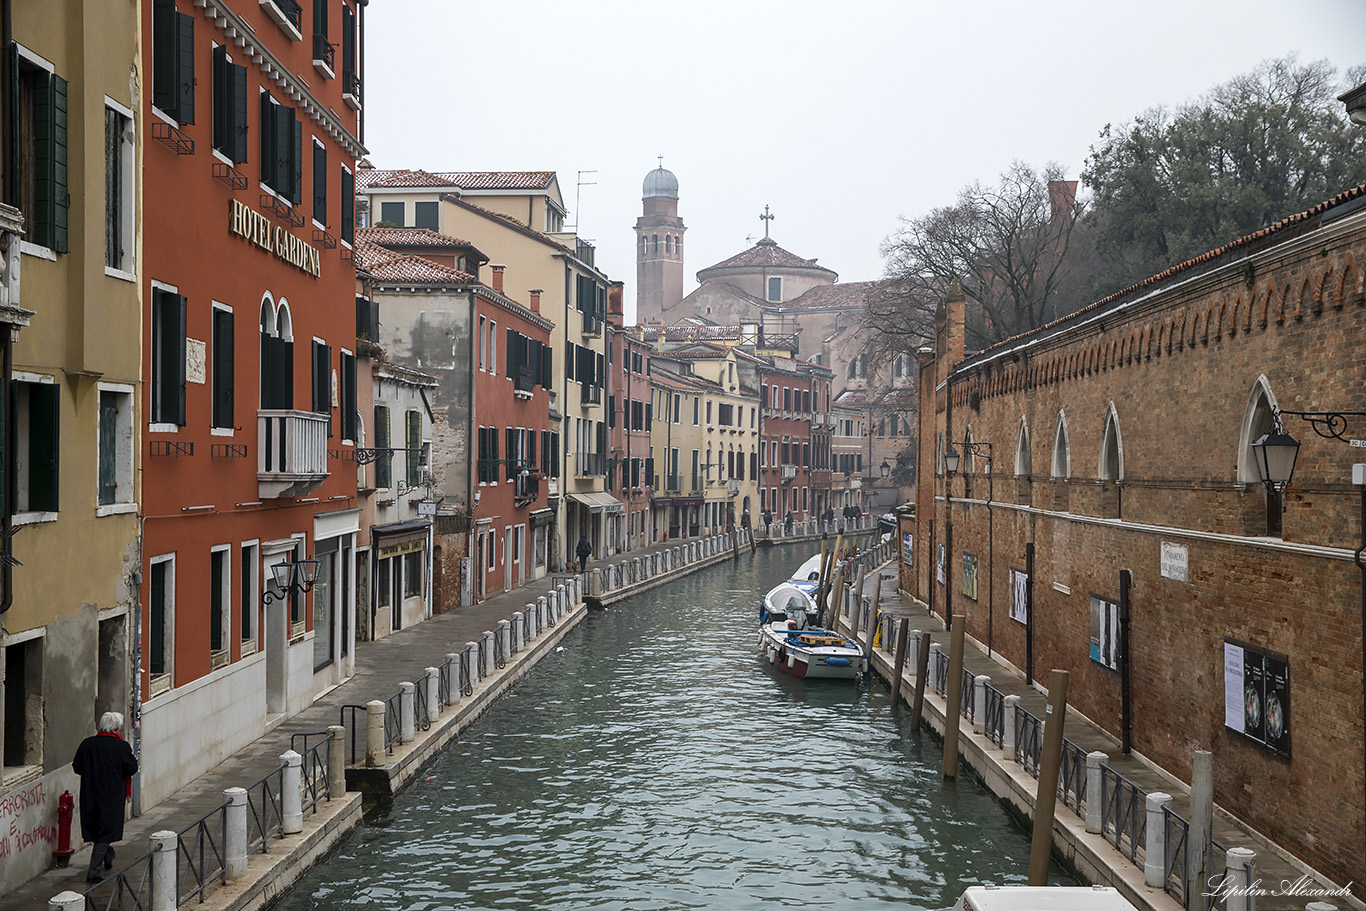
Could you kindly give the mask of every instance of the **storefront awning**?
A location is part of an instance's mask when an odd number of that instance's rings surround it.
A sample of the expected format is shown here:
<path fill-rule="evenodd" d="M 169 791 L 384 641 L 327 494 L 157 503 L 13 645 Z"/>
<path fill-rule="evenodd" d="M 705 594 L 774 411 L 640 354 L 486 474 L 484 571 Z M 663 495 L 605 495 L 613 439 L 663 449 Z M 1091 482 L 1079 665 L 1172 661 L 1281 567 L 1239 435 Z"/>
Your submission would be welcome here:
<path fill-rule="evenodd" d="M 397 523 L 372 528 L 372 535 L 378 560 L 423 550 L 426 544 L 427 534 L 432 522 L 428 520 Z"/>
<path fill-rule="evenodd" d="M 667 506 L 699 506 L 704 504 L 704 498 L 700 497 L 688 497 L 676 497 L 656 498 L 652 499 L 652 506 L 658 507 Z"/>
<path fill-rule="evenodd" d="M 570 499 L 591 510 L 598 510 L 610 512 L 618 512 L 623 511 L 624 507 L 620 501 L 606 493 L 594 491 L 587 492 L 571 492 L 567 495 Z"/>

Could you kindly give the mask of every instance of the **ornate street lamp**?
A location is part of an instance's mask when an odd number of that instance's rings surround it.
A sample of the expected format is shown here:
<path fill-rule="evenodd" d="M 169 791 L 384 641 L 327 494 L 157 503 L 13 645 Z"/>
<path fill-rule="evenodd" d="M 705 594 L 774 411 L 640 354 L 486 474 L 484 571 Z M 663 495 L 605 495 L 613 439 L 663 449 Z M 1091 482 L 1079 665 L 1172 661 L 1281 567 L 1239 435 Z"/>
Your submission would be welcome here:
<path fill-rule="evenodd" d="M 1292 478 L 1300 443 L 1284 431 L 1278 419 L 1273 429 L 1251 444 L 1254 454 L 1254 459 L 1261 481 L 1272 491 L 1284 491 Z"/>
<path fill-rule="evenodd" d="M 320 562 L 314 558 L 277 563 L 272 566 L 273 586 L 269 587 L 262 597 L 266 604 L 283 598 L 288 594 L 294 593 L 301 594 L 310 591 L 316 584 Z"/>
<path fill-rule="evenodd" d="M 891 467 L 888 461 L 884 460 L 880 466 L 880 473 L 881 479 L 885 481 L 890 478 L 891 471 Z"/>
<path fill-rule="evenodd" d="M 944 453 L 943 457 L 945 465 L 946 473 L 951 477 L 956 474 L 958 468 L 961 460 L 961 455 L 955 449 L 951 448 Z"/>

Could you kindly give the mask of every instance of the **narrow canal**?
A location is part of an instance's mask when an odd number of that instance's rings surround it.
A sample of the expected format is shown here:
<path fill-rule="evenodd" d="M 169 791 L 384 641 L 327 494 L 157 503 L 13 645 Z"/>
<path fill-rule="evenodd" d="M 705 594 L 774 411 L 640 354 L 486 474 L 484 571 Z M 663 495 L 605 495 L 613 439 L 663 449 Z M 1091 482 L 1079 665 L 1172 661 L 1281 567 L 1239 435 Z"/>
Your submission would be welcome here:
<path fill-rule="evenodd" d="M 594 613 L 549 657 L 448 748 L 412 787 L 370 815 L 365 826 L 280 902 L 281 909 L 609 909 L 742 909 L 779 907 L 944 908 L 967 884 L 1025 882 L 1029 836 L 965 770 L 956 782 L 942 781 L 939 743 L 908 725 L 906 711 L 894 711 L 883 684 L 801 683 L 760 662 L 756 644 L 756 593 L 784 579 L 810 552 L 791 546 L 767 549 Z"/>

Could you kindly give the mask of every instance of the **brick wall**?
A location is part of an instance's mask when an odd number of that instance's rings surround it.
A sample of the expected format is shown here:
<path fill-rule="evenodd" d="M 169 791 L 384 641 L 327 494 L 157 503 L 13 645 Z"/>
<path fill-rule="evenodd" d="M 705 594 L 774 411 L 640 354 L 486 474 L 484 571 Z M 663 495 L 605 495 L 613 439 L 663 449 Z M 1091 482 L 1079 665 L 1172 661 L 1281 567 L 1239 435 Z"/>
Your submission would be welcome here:
<path fill-rule="evenodd" d="M 1090 659 L 1090 596 L 1119 601 L 1119 570 L 1130 570 L 1132 748 L 1186 781 L 1193 750 L 1214 751 L 1217 802 L 1338 882 L 1366 883 L 1363 780 L 1362 579 L 1351 553 L 1361 542 L 1360 491 L 1350 484 L 1352 463 L 1366 456 L 1343 441 L 1321 438 L 1299 418 L 1285 417 L 1285 429 L 1302 443 L 1278 538 L 1267 535 L 1266 494 L 1247 474 L 1248 408 L 1258 388 L 1269 388 L 1281 410 L 1364 410 L 1366 314 L 1358 259 L 1366 258 L 1366 216 L 1358 212 L 1322 224 L 1316 216 L 1286 224 L 1031 335 L 953 362 L 942 353 L 953 326 L 940 332 L 939 356 L 921 364 L 917 568 L 912 590 L 967 617 L 967 633 L 1025 667 L 1025 627 L 1010 619 L 1009 569 L 1024 567 L 1025 544 L 1035 544 L 1033 676 L 1046 679 L 1050 667 L 1070 670 L 1069 702 L 1118 736 L 1121 728 L 1120 676 Z M 1283 756 L 1224 728 L 1223 648 L 1226 636 L 1282 653 L 1289 657 L 1291 756 Z M 979 462 L 973 476 L 937 477 L 938 446 L 967 439 L 992 443 L 993 478 Z M 941 542 L 952 520 L 951 592 L 935 580 L 929 537 Z M 1119 425 L 1119 478 L 1101 480 L 1106 424 L 1112 414 Z M 1187 580 L 1163 577 L 1160 558 L 1164 541 L 1187 549 Z M 1067 430 L 1068 477 L 1053 478 L 1053 449 L 1060 417 Z M 979 557 L 978 597 L 973 602 L 962 591 L 963 552 Z M 1017 474 L 1017 446 L 1027 430 L 1028 471 Z M 1347 436 L 1366 437 L 1366 418 L 1350 418 Z"/>

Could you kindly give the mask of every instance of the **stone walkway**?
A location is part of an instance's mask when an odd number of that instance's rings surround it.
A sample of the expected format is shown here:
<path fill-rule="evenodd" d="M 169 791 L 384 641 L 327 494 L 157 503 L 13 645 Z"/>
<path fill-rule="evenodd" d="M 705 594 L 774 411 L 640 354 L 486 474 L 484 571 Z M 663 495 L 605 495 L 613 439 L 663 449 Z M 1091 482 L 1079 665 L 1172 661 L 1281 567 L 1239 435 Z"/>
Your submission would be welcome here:
<path fill-rule="evenodd" d="M 1189 819 L 1189 786 L 1133 755 L 1123 755 L 1119 743 L 1096 725 L 1069 709 L 1063 736 L 1087 752 L 1098 751 L 1108 754 L 1108 766 L 1147 793 L 1163 792 L 1172 795 L 1171 810 Z M 1295 882 L 1307 874 L 1319 888 L 1332 888 L 1270 842 L 1215 806 L 1212 840 L 1226 848 L 1247 847 L 1256 853 L 1254 880 L 1261 878 L 1263 887 L 1275 891 L 1282 881 Z M 1020 765 L 1003 758 L 1001 749 L 981 734 L 976 734 L 967 718 L 960 718 L 960 754 L 1000 796 L 1000 782 L 1013 777 L 1013 794 L 1002 795 L 1014 802 L 1025 791 L 1030 805 L 1022 808 L 1031 814 L 1036 783 Z M 1115 877 L 1134 887 L 1153 909 L 1176 909 L 1181 905 L 1160 890 L 1143 885 L 1143 870 L 1098 835 L 1085 835 L 1083 819 L 1059 799 L 1054 815 L 1058 823 L 1077 830 L 1075 841 L 1086 841 L 1098 859 L 1114 870 Z M 1022 674 L 989 656 L 969 641 L 964 648 L 964 667 L 975 675 L 989 675 L 992 685 L 1005 696 L 1018 695 L 1021 706 L 1042 720 L 1048 697 L 1026 683 Z M 896 590 L 895 562 L 881 568 L 883 579 L 881 600 L 883 612 L 908 619 L 911 631 L 930 631 L 932 642 L 948 655 L 951 637 L 939 620 Z M 1256 897 L 1257 911 L 1302 911 L 1312 898 L 1270 895 Z M 942 733 L 944 699 L 926 689 L 925 718 Z M 892 675 L 894 639 L 875 651 L 874 662 L 887 680 Z M 914 669 L 908 645 L 901 697 L 909 703 L 914 693 Z M 1360 900 L 1334 897 L 1330 903 L 1340 908 L 1366 908 Z M 874 581 L 871 573 L 865 584 L 865 596 L 871 599 Z M 976 768 L 984 760 L 995 768 Z M 1046 683 L 1047 669 L 1038 671 Z"/>

